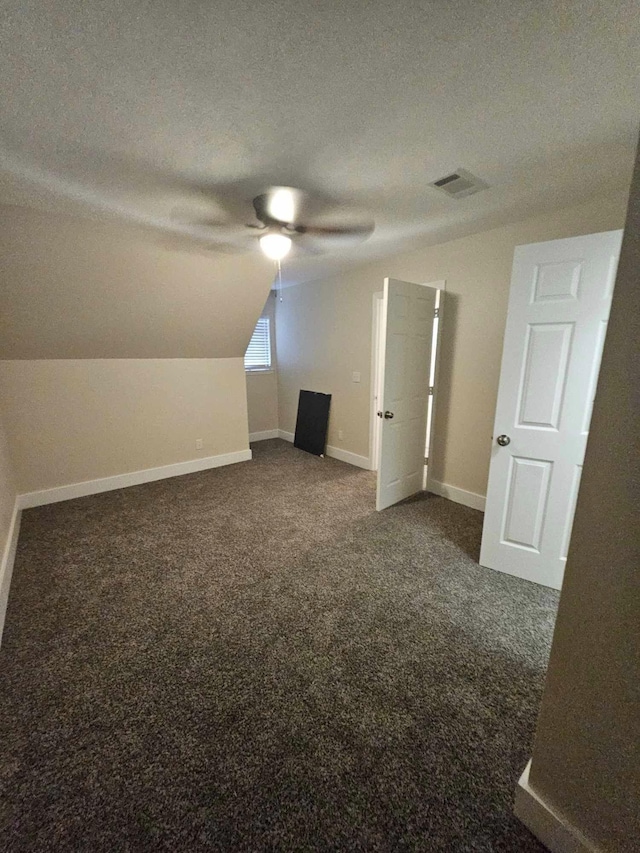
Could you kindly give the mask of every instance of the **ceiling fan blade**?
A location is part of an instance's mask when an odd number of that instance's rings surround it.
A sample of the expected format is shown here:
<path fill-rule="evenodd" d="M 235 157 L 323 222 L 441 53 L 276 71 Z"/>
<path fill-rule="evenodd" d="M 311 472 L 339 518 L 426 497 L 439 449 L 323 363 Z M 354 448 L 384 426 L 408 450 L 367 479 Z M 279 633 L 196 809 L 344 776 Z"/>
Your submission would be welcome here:
<path fill-rule="evenodd" d="M 200 168 L 185 169 L 183 163 L 171 162 L 156 163 L 130 155 L 77 144 L 50 157 L 42 169 L 55 180 L 59 192 L 65 193 L 65 188 L 83 187 L 97 199 L 136 209 L 143 215 L 173 220 L 218 219 L 220 224 L 243 224 L 252 219 L 251 200 L 264 185 L 254 178 L 245 178 L 229 181 L 217 181 Z"/>
<path fill-rule="evenodd" d="M 348 225 L 312 225 L 308 226 L 302 225 L 296 227 L 295 231 L 300 234 L 321 237 L 339 237 L 359 239 L 366 239 L 370 236 L 374 229 L 373 222 Z"/>
<path fill-rule="evenodd" d="M 171 218 L 184 236 L 191 237 L 194 241 L 207 244 L 228 243 L 237 245 L 242 248 L 248 245 L 253 245 L 256 238 L 265 227 L 260 224 L 233 222 L 207 216 L 194 218 L 189 215 L 189 211 L 180 206 L 172 210 Z"/>
<path fill-rule="evenodd" d="M 292 232 L 293 244 L 303 252 L 314 254 L 323 254 L 348 249 L 361 243 L 369 237 L 375 228 L 373 222 L 353 222 L 341 224 L 332 223 L 295 226 L 297 227 Z"/>
<path fill-rule="evenodd" d="M 172 211 L 171 220 L 183 228 L 197 232 L 202 232 L 205 236 L 208 234 L 213 237 L 222 234 L 229 234 L 233 232 L 240 233 L 244 232 L 245 226 L 226 222 L 213 218 L 193 218 L 185 214 L 183 210 L 176 211 Z"/>
<path fill-rule="evenodd" d="M 255 251 L 258 246 L 257 236 L 255 236 L 245 228 L 216 229 L 214 232 L 200 224 L 196 229 L 187 231 L 168 231 L 157 234 L 157 242 L 166 248 L 171 250 L 197 254 L 213 252 L 219 252 L 227 254 L 241 254 L 248 251 Z"/>

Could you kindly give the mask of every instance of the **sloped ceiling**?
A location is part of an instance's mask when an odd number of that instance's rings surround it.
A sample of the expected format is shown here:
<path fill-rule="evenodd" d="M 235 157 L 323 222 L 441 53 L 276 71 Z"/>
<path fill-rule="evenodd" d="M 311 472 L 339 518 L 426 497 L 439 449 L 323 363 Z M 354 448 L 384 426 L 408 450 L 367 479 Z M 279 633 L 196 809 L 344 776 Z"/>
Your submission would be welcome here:
<path fill-rule="evenodd" d="M 101 294 L 102 322 L 114 332 L 123 325 L 121 344 L 107 344 L 85 315 L 69 340 L 67 327 L 50 316 L 79 310 L 80 283 L 54 268 L 68 262 L 62 248 L 35 263 L 50 284 L 39 284 L 47 327 L 37 326 L 29 289 L 7 280 L 9 302 L 3 310 L 4 352 L 143 352 L 176 356 L 220 346 L 202 337 L 212 312 L 245 315 L 233 302 L 263 288 L 272 271 L 253 255 L 213 256 L 160 248 L 140 225 L 172 229 L 174 208 L 225 217 L 215 200 L 223 191 L 241 222 L 252 197 L 266 186 L 282 183 L 321 193 L 336 203 L 347 202 L 377 221 L 374 236 L 360 247 L 311 257 L 293 254 L 284 265 L 286 281 L 310 280 L 357 262 L 452 237 L 629 186 L 640 106 L 640 22 L 636 0 L 565 0 L 462 0 L 452 3 L 423 0 L 347 2 L 343 0 L 215 0 L 155 0 L 4 0 L 0 21 L 2 98 L 0 102 L 0 202 L 79 217 L 98 216 L 100 204 L 130 214 L 152 269 L 165 268 L 165 278 L 137 274 L 142 290 L 119 269 L 117 286 L 110 285 L 104 269 L 86 275 L 84 286 Z M 451 200 L 428 185 L 461 166 L 488 182 L 490 189 L 462 200 Z M 48 345 L 28 346 L 26 329 L 16 332 L 16 316 Z M 183 308 L 165 309 L 159 301 L 181 292 Z M 102 238 L 94 238 L 96 256 L 108 263 Z M 234 334 L 220 317 L 221 342 Z M 26 270 L 32 261 L 13 253 L 14 263 Z M 244 325 L 231 349 L 236 353 L 247 332 Z M 205 280 L 214 282 L 211 300 L 202 293 Z M 165 327 L 173 316 L 182 333 Z M 163 333 L 153 334 L 144 324 L 155 323 Z M 35 227 L 39 242 L 53 239 Z M 51 229 L 69 230 L 62 220 Z"/>
<path fill-rule="evenodd" d="M 135 228 L 28 209 L 0 207 L 0 280 L 3 288 L 0 303 L 0 358 L 15 359 L 72 358 L 222 358 L 243 356 L 254 327 L 268 295 L 273 275 L 273 265 L 257 253 L 239 256 L 179 251 L 158 241 L 156 234 Z"/>

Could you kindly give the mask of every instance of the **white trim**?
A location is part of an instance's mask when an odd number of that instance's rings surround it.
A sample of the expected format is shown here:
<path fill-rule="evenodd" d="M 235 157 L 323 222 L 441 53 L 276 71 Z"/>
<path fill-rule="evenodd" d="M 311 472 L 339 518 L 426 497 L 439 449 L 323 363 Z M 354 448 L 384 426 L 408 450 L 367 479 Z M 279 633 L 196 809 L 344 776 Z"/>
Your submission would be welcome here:
<path fill-rule="evenodd" d="M 370 461 L 369 457 L 362 456 L 331 445 L 327 445 L 326 450 L 326 456 L 328 456 L 363 469 L 370 470 Z M 282 430 L 278 430 L 278 437 L 284 440 L 292 443 L 295 437 L 293 433 Z"/>
<path fill-rule="evenodd" d="M 279 429 L 272 429 L 270 430 L 265 430 L 252 433 L 249 434 L 249 442 L 255 442 L 263 440 L 271 439 L 279 437 Z"/>
<path fill-rule="evenodd" d="M 514 813 L 540 841 L 554 853 L 602 853 L 601 848 L 588 839 L 560 813 L 552 808 L 531 787 L 529 781 L 529 775 L 531 764 L 530 759 L 518 783 L 515 800 Z"/>
<path fill-rule="evenodd" d="M 428 491 L 469 507 L 484 512 L 485 510 L 486 496 L 461 489 L 457 487 L 431 479 L 428 480 Z"/>
<path fill-rule="evenodd" d="M 433 461 L 436 457 L 437 451 L 437 444 L 435 440 L 435 430 L 436 416 L 440 385 L 443 377 L 442 363 L 443 323 L 446 300 L 446 279 L 434 284 L 441 284 L 437 302 L 438 314 L 438 319 L 436 340 L 432 343 L 432 350 L 435 345 L 435 366 L 433 380 L 434 393 L 431 399 L 429 427 L 428 426 L 429 441 L 425 455 L 430 461 L 426 468 L 426 487 L 428 491 L 431 487 L 432 481 L 430 472 L 433 468 Z M 481 509 L 484 511 L 484 500 Z"/>
<path fill-rule="evenodd" d="M 53 503 L 164 479 L 250 460 L 252 456 L 251 450 L 247 449 L 229 453 L 195 459 L 163 466 L 72 484 L 45 490 L 26 493 L 17 497 L 17 504 L 21 509 Z"/>
<path fill-rule="evenodd" d="M 0 566 L 0 644 L 1 642 L 8 600 L 9 592 L 18 540 L 21 516 L 21 512 L 19 505 L 18 497 L 16 497 L 8 534 Z"/>
<path fill-rule="evenodd" d="M 326 450 L 326 455 L 330 457 L 335 458 L 341 461 L 363 469 L 370 470 L 370 461 L 369 457 L 362 456 L 331 445 L 327 445 Z"/>

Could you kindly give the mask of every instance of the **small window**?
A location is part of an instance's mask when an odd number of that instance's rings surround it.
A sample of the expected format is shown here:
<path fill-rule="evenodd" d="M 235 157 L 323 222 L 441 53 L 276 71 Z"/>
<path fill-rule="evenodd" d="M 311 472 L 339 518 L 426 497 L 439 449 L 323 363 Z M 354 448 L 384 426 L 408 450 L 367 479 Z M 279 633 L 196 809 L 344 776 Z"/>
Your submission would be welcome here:
<path fill-rule="evenodd" d="M 271 369 L 271 352 L 270 321 L 269 317 L 261 317 L 258 321 L 246 351 L 244 362 L 245 370 L 250 371 L 265 371 Z"/>

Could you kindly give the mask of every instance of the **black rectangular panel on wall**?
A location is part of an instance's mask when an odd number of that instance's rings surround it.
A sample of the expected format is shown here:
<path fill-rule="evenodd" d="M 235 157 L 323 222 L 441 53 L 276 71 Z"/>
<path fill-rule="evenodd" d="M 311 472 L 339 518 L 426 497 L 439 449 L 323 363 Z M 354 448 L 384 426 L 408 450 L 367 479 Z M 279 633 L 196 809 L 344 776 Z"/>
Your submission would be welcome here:
<path fill-rule="evenodd" d="M 294 446 L 318 456 L 324 455 L 326 444 L 331 394 L 301 390 L 300 394 L 294 442 Z"/>

